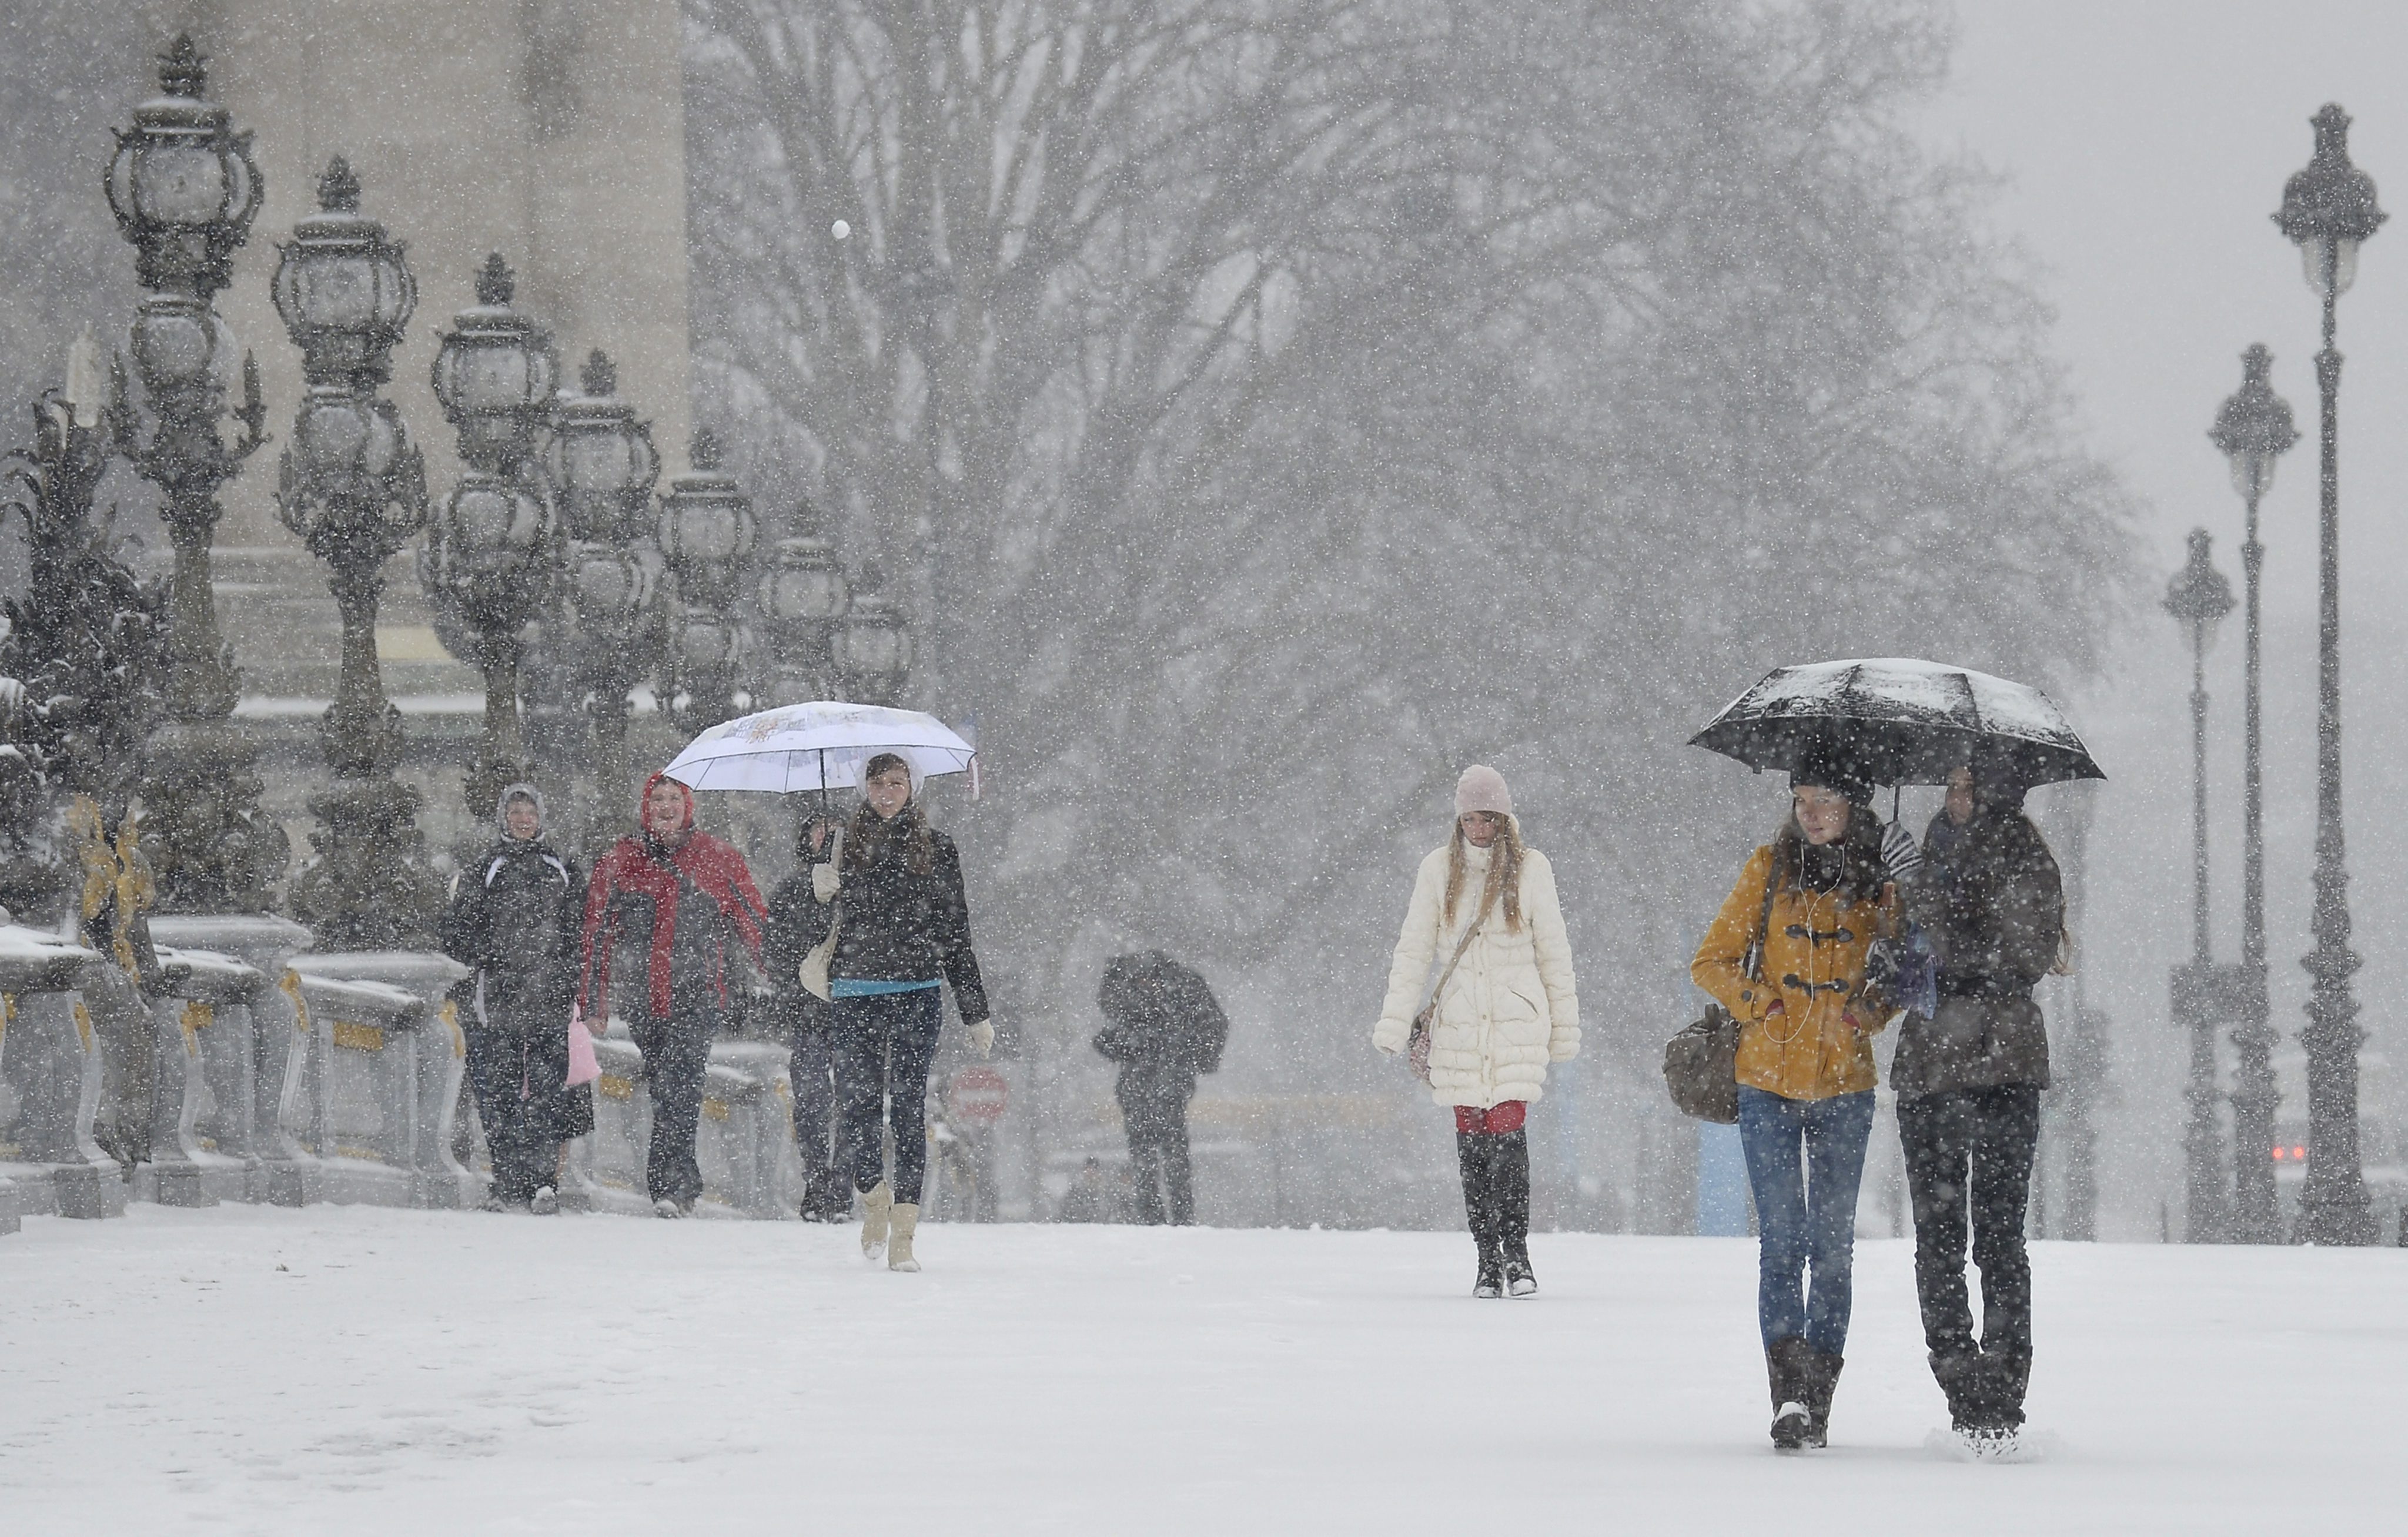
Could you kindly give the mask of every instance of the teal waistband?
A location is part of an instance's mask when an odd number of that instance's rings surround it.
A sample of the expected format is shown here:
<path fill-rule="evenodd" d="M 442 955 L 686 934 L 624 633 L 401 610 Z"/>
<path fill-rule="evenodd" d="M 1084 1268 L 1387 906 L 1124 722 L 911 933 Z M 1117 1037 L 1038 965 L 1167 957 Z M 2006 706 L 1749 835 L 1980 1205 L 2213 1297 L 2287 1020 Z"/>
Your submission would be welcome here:
<path fill-rule="evenodd" d="M 831 998 L 837 999 L 882 996 L 940 988 L 940 979 L 915 981 L 891 981 L 837 978 L 830 983 Z"/>

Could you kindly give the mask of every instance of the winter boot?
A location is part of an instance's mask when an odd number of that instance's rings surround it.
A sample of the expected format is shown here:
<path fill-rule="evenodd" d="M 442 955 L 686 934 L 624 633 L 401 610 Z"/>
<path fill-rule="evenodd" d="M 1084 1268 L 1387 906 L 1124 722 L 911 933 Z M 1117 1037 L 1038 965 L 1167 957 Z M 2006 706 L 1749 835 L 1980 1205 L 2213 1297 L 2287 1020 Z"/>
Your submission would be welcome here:
<path fill-rule="evenodd" d="M 914 1256 L 913 1242 L 920 1207 L 916 1203 L 895 1203 L 891 1208 L 887 1257 L 888 1268 L 894 1272 L 917 1273 L 921 1268 Z"/>
<path fill-rule="evenodd" d="M 1529 1172 L 1526 1132 L 1519 1131 L 1491 1137 L 1490 1164 L 1497 1239 L 1503 1255 L 1503 1278 L 1507 1296 L 1523 1299 L 1535 1295 L 1538 1289 L 1526 1247 L 1529 1223 Z"/>
<path fill-rule="evenodd" d="M 656 1217 L 667 1219 L 682 1218 L 689 1215 L 689 1208 L 671 1198 L 664 1197 L 654 1201 L 652 1209 Z"/>
<path fill-rule="evenodd" d="M 2014 1447 L 2024 1421 L 2023 1402 L 2028 1385 L 2030 1363 L 2029 1355 L 1986 1350 L 1980 1358 L 1972 1377 L 1975 1388 L 1971 1427 L 1960 1427 L 1976 1451 L 1994 1454 Z"/>
<path fill-rule="evenodd" d="M 1774 1416 L 1769 1430 L 1774 1450 L 1786 1452 L 1803 1448 L 1812 1416 L 1806 1402 L 1808 1364 L 1812 1352 L 1800 1337 L 1787 1336 L 1771 1342 L 1765 1352 Z"/>
<path fill-rule="evenodd" d="M 1805 1400 L 1810 1419 L 1804 1444 L 1807 1448 L 1821 1448 L 1827 1446 L 1829 1413 L 1838 1379 L 1844 1364 L 1843 1358 L 1837 1354 L 1813 1350 L 1809 1346 L 1806 1359 Z"/>
<path fill-rule="evenodd" d="M 1492 1140 L 1476 1133 L 1457 1132 L 1459 1169 L 1463 1186 L 1468 1225 L 1475 1243 L 1478 1259 L 1474 1293 L 1476 1299 L 1494 1299 L 1503 1296 L 1503 1251 L 1498 1237 L 1493 1194 L 1493 1179 L 1485 1145 Z"/>
<path fill-rule="evenodd" d="M 798 1216 L 802 1220 L 814 1223 L 842 1220 L 843 1217 L 831 1217 L 832 1196 L 841 1186 L 834 1170 L 823 1168 L 810 1171 L 806 1174 L 803 1192 L 798 1206 Z M 843 1216 L 850 1216 L 848 1200 Z"/>
<path fill-rule="evenodd" d="M 888 1241 L 892 1192 L 890 1184 L 882 1179 L 872 1188 L 863 1193 L 864 1218 L 860 1238 L 862 1249 L 867 1258 L 876 1259 L 885 1247 Z"/>

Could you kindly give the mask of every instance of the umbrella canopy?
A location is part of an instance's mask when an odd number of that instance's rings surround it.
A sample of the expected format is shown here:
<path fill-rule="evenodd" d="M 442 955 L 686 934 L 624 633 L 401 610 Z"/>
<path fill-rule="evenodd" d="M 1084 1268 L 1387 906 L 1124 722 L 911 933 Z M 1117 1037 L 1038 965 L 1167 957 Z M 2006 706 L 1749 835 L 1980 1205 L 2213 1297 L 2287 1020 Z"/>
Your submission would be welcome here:
<path fill-rule="evenodd" d="M 662 772 L 695 790 L 750 790 L 781 794 L 858 786 L 866 761 L 882 752 L 895 752 L 910 764 L 915 784 L 929 776 L 960 773 L 971 767 L 976 749 L 958 733 L 926 713 L 841 702 L 811 702 L 758 712 L 708 729 L 684 748 Z"/>
<path fill-rule="evenodd" d="M 1775 670 L 1724 709 L 1691 743 L 1759 769 L 1792 769 L 1800 757 L 1820 747 L 1842 749 L 1872 783 L 1941 784 L 1978 741 L 2009 748 L 2028 785 L 2105 777 L 2059 708 L 2037 689 L 1969 669 L 1915 659 L 1838 660 Z"/>

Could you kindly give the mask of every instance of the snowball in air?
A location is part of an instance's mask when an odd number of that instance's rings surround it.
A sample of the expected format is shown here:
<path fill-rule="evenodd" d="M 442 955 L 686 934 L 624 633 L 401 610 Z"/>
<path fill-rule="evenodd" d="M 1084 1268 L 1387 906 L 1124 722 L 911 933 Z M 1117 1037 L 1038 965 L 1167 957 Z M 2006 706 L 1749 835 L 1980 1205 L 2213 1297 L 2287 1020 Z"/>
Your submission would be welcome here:
<path fill-rule="evenodd" d="M 851 232 L 849 223 L 842 220 L 838 220 L 832 224 L 831 231 L 833 238 L 838 241 L 843 241 L 848 237 Z"/>

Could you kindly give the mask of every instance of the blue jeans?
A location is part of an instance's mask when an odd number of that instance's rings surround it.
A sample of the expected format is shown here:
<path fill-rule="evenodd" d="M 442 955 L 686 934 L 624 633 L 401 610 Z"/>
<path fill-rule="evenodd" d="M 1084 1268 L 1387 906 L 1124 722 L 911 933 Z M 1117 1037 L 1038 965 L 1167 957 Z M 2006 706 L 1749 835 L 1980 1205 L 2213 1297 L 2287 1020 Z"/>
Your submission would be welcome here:
<path fill-rule="evenodd" d="M 1793 1100 L 1743 1085 L 1739 1088 L 1739 1129 L 1759 1225 L 1759 1323 L 1764 1344 L 1800 1335 L 1811 1348 L 1828 1354 L 1842 1354 L 1851 1314 L 1854 1226 L 1863 1163 L 1874 1114 L 1874 1095 L 1870 1090 L 1812 1101 Z"/>
<path fill-rule="evenodd" d="M 840 1157 L 858 1191 L 870 1191 L 884 1175 L 881 1131 L 882 1104 L 895 1138 L 894 1202 L 917 1204 L 922 1191 L 926 1159 L 925 1102 L 929 1074 L 938 1045 L 942 1018 L 939 989 L 932 988 L 913 991 L 836 999 L 830 1006 L 828 1032 L 832 1044 L 841 1131 Z"/>

